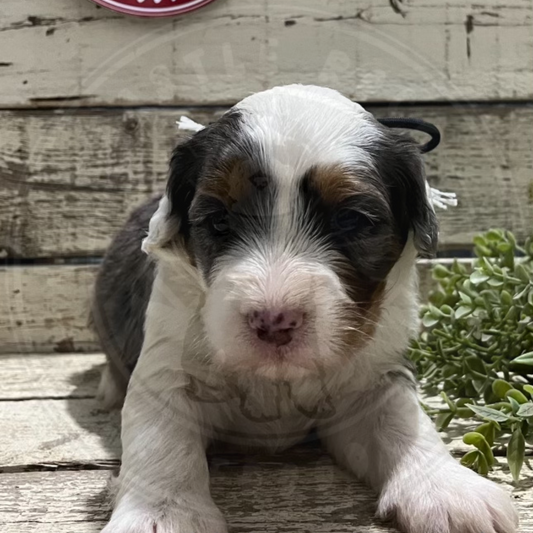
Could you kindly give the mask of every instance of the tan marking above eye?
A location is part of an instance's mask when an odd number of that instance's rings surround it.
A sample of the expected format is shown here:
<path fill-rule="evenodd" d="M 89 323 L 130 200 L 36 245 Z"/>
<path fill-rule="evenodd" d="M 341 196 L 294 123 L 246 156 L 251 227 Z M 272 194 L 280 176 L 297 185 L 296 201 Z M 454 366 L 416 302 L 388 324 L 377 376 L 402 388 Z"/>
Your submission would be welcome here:
<path fill-rule="evenodd" d="M 265 179 L 258 173 L 251 171 L 250 165 L 239 159 L 235 159 L 227 162 L 222 165 L 217 169 L 211 172 L 203 179 L 198 191 L 200 193 L 216 197 L 220 200 L 229 208 L 236 203 L 241 201 L 251 193 L 253 187 L 262 188 L 254 180 Z"/>
<path fill-rule="evenodd" d="M 310 185 L 318 192 L 325 203 L 331 206 L 335 206 L 352 197 L 359 194 L 367 194 L 382 197 L 381 193 L 374 187 L 357 176 L 356 171 L 351 170 L 339 165 L 332 165 L 330 166 L 319 166 L 312 168 L 309 174 Z"/>

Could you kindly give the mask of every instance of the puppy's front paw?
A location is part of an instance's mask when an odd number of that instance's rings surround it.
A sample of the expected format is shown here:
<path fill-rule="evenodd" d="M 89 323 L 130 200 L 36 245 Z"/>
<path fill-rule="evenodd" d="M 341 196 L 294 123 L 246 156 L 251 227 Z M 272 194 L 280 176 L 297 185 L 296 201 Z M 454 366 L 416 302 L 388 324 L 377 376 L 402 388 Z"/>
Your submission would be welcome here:
<path fill-rule="evenodd" d="M 108 525 L 103 529 L 101 533 L 228 533 L 225 521 L 216 507 L 211 506 L 202 510 L 194 509 L 172 509 L 163 507 L 157 512 L 146 512 L 132 507 L 128 509 L 119 507 L 115 511 Z"/>
<path fill-rule="evenodd" d="M 379 501 L 378 514 L 380 518 L 395 518 L 400 528 L 407 533 L 515 533 L 517 529 L 518 517 L 508 494 L 495 484 L 454 462 L 447 462 L 446 467 L 440 467 L 438 473 L 432 472 L 422 473 L 418 471 L 404 472 L 393 479 L 384 489 Z"/>

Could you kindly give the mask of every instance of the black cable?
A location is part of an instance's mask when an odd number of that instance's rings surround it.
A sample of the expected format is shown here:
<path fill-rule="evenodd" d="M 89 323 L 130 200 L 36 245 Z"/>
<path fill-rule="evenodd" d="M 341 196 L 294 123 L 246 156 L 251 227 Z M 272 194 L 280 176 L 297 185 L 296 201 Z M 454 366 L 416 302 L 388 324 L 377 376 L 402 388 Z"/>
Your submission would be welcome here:
<path fill-rule="evenodd" d="M 419 119 L 411 118 L 382 118 L 377 120 L 385 126 L 392 128 L 410 129 L 420 131 L 428 134 L 432 137 L 428 142 L 419 146 L 420 151 L 423 153 L 429 152 L 436 148 L 440 142 L 441 137 L 440 132 L 436 126 L 432 124 Z"/>

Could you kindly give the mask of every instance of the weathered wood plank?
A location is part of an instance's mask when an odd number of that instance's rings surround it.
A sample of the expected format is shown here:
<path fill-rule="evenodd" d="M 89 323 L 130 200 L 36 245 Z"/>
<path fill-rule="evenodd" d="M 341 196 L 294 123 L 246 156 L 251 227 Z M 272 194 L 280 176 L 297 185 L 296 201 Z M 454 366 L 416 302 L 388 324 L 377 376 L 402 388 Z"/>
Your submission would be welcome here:
<path fill-rule="evenodd" d="M 72 266 L 68 264 L 0 268 L 0 353 L 94 352 L 99 350 L 99 345 L 93 332 L 88 328 L 88 316 L 92 289 L 98 265 Z M 430 271 L 432 263 L 426 260 L 419 265 L 421 294 L 424 299 L 433 283 Z"/>
<path fill-rule="evenodd" d="M 100 377 L 100 372 L 106 360 L 102 353 L 97 354 L 85 354 L 81 357 L 77 354 L 57 354 L 44 356 L 35 354 L 17 354 L 0 356 L 0 366 L 2 378 L 0 382 L 0 400 L 17 400 L 47 398 L 87 398 L 94 397 Z"/>
<path fill-rule="evenodd" d="M 329 459 L 318 452 L 306 452 L 282 457 L 219 458 L 211 462 L 211 483 L 214 500 L 221 508 L 233 533 L 250 533 L 260 531 L 339 533 L 357 531 L 363 533 L 391 533 L 396 530 L 374 519 L 375 497 L 366 487 L 333 465 Z M 110 512 L 107 484 L 111 475 L 110 471 L 79 471 L 75 472 L 42 472 L 7 474 L 0 475 L 0 526 L 5 533 L 49 533 L 53 529 L 54 533 L 98 533 Z M 517 487 L 513 487 L 508 472 L 498 469 L 492 476 L 512 494 L 520 514 L 520 533 L 533 532 L 533 500 L 530 488 L 533 479 L 528 477 Z"/>
<path fill-rule="evenodd" d="M 4 429 L 0 434 L 0 469 L 21 465 L 35 465 L 53 463 L 90 463 L 120 458 L 120 415 L 118 411 L 108 412 L 101 411 L 100 406 L 95 399 L 72 399 L 65 400 L 46 400 L 0 401 L 0 417 Z"/>
<path fill-rule="evenodd" d="M 251 458 L 247 459 L 217 460 L 211 464 L 213 497 L 224 513 L 233 533 L 271 530 L 280 532 L 313 531 L 332 533 L 352 531 L 354 526 L 363 533 L 383 533 L 394 530 L 379 524 L 372 518 L 374 498 L 368 489 L 333 466 L 328 459 L 320 456 L 297 458 L 294 464 L 291 460 Z M 11 533 L 47 530 L 19 529 L 20 525 L 35 522 L 55 528 L 66 523 L 74 524 L 81 522 L 84 532 L 98 532 L 102 520 L 108 516 L 110 508 L 106 493 L 106 485 L 110 475 L 109 471 L 6 474 L 0 476 L 0 495 L 5 512 L 0 512 L 1 530 Z M 68 533 L 78 532 L 77 526 Z M 87 524 L 95 525 L 92 530 Z"/>
<path fill-rule="evenodd" d="M 1 72 L 10 81 L 1 85 L 0 106 L 115 105 L 222 104 L 233 103 L 250 93 L 275 85 L 296 82 L 328 84 L 361 101 L 410 101 L 510 99 L 525 99 L 533 96 L 533 8 L 530 2 L 522 0 L 475 0 L 444 2 L 437 0 L 416 3 L 364 0 L 296 0 L 286 3 L 269 0 L 224 0 L 194 13 L 172 19 L 144 20 L 118 15 L 85 2 L 66 0 L 26 0 L 3 0 L 0 26 Z"/>
<path fill-rule="evenodd" d="M 63 266 L 41 266 L 0 268 L 0 353 L 31 352 L 52 352 L 95 351 L 99 349 L 93 333 L 88 327 L 89 303 L 97 266 Z"/>
<path fill-rule="evenodd" d="M 95 110 L 62 112 L 0 111 L 0 254 L 17 257 L 95 256 L 104 252 L 112 235 L 119 229 L 132 209 L 164 188 L 169 154 L 177 139 L 185 135 L 175 127 L 175 120 L 183 113 L 202 123 L 210 122 L 222 113 L 222 109 L 208 111 L 195 109 Z M 438 189 L 456 191 L 460 206 L 438 214 L 441 224 L 441 248 L 468 248 L 475 233 L 493 227 L 504 227 L 515 232 L 519 240 L 533 231 L 533 138 L 530 134 L 530 126 L 533 121 L 533 106 L 454 106 L 456 107 L 370 108 L 376 115 L 417 116 L 436 123 L 442 129 L 443 141 L 440 148 L 426 157 L 429 182 Z"/>

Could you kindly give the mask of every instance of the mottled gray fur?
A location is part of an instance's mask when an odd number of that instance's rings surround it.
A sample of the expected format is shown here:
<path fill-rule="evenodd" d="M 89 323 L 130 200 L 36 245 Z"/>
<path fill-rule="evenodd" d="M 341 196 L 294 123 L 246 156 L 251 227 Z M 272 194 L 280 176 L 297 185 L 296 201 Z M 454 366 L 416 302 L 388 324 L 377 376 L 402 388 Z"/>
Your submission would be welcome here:
<path fill-rule="evenodd" d="M 91 311 L 91 323 L 96 332 L 109 363 L 109 370 L 115 383 L 125 390 L 130 376 L 139 356 L 142 346 L 145 315 L 154 278 L 155 264 L 141 249 L 142 239 L 146 236 L 150 219 L 157 208 L 160 196 L 147 202 L 136 209 L 111 243 L 97 277 Z"/>

